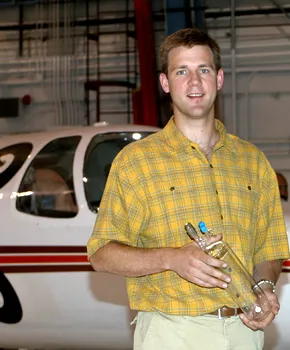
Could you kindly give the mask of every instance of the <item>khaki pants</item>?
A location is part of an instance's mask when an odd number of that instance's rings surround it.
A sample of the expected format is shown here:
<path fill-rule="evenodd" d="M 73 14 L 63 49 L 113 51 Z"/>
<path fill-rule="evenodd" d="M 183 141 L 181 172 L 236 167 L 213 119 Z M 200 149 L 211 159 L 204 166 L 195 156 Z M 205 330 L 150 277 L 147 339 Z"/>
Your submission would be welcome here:
<path fill-rule="evenodd" d="M 137 316 L 137 322 L 134 337 L 134 350 L 230 350 L 262 350 L 264 341 L 264 335 L 263 331 L 258 331 L 254 332 L 243 324 L 238 316 L 235 316 L 219 320 L 217 316 L 211 315 L 205 315 L 196 317 L 184 316 L 174 316 L 168 315 L 158 312 L 139 312 Z"/>

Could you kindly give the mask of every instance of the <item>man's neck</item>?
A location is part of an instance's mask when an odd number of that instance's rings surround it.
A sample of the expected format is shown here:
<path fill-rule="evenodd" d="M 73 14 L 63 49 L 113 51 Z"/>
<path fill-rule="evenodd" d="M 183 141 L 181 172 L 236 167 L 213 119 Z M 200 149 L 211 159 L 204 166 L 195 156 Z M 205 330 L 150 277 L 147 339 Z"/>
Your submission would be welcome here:
<path fill-rule="evenodd" d="M 179 130 L 190 140 L 200 145 L 205 146 L 212 145 L 218 133 L 215 126 L 215 121 L 214 117 L 210 117 L 205 119 L 194 119 L 184 118 L 177 116 L 179 117 L 174 117 L 174 121 Z"/>
<path fill-rule="evenodd" d="M 204 153 L 208 160 L 210 160 L 215 144 L 219 141 L 219 133 L 216 129 L 215 124 L 215 120 L 212 116 L 212 118 L 196 120 L 192 119 L 193 120 L 187 119 L 186 120 L 179 118 L 174 118 L 176 125 L 184 135 L 190 140 L 198 144 L 200 149 Z"/>

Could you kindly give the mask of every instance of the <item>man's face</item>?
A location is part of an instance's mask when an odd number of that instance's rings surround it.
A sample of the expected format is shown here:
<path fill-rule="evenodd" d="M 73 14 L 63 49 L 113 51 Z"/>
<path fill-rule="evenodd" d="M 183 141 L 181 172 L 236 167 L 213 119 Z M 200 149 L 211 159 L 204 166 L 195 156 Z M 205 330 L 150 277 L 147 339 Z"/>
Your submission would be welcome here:
<path fill-rule="evenodd" d="M 170 92 L 172 98 L 174 109 L 174 115 L 177 119 L 179 116 L 194 119 L 200 119 L 209 117 L 214 115 L 214 103 L 217 92 L 222 86 L 224 78 L 222 70 L 216 71 L 211 50 L 208 46 L 203 46 L 197 45 L 190 48 L 180 46 L 169 51 L 168 58 L 168 75 L 160 74 L 160 81 L 163 88 L 166 93 Z"/>

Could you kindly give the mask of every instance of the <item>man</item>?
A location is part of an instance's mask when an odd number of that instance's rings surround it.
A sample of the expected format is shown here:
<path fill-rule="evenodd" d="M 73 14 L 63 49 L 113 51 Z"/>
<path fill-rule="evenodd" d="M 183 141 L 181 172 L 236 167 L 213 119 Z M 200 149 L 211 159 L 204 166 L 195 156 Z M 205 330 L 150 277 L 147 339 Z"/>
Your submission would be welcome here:
<path fill-rule="evenodd" d="M 288 246 L 275 173 L 262 153 L 252 145 L 232 135 L 227 134 L 222 123 L 215 119 L 214 106 L 217 91 L 222 88 L 224 77 L 220 62 L 220 52 L 217 43 L 206 34 L 195 29 L 183 29 L 167 37 L 160 48 L 161 84 L 166 93 L 171 93 L 174 115 L 162 131 L 130 145 L 118 154 L 112 166 L 92 236 L 88 244 L 88 252 L 92 265 L 96 271 L 103 271 L 126 276 L 131 309 L 139 310 L 134 338 L 134 349 L 153 350 L 186 349 L 263 349 L 263 329 L 272 322 L 279 309 L 279 304 L 273 288 L 281 270 L 282 260 L 288 258 Z M 231 279 L 220 270 L 225 263 L 204 253 L 195 243 L 191 242 L 184 229 L 185 223 L 189 221 L 195 226 L 202 220 L 216 233 L 222 233 L 224 238 L 258 281 L 264 279 L 260 284 L 272 304 L 272 311 L 262 322 L 249 321 L 241 312 L 225 290 Z M 212 242 L 220 240 L 222 236 L 218 235 L 212 238 Z"/>

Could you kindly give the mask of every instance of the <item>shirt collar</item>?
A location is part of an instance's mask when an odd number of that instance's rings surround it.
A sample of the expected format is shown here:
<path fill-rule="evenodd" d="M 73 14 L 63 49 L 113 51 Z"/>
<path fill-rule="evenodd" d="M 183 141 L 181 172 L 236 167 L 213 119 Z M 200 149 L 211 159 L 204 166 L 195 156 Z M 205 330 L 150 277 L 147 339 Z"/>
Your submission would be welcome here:
<path fill-rule="evenodd" d="M 168 145 L 170 147 L 177 151 L 181 151 L 187 147 L 197 146 L 191 141 L 186 137 L 183 134 L 176 125 L 174 121 L 174 117 L 171 117 L 167 124 L 161 132 L 163 139 Z M 220 140 L 216 146 L 216 150 L 224 146 L 233 153 L 238 153 L 237 148 L 235 144 L 232 139 L 231 135 L 227 134 L 226 129 L 222 122 L 216 119 L 215 120 L 215 125 L 220 135 Z"/>
<path fill-rule="evenodd" d="M 232 135 L 228 134 L 224 125 L 220 120 L 216 119 L 215 120 L 215 126 L 218 131 L 220 135 L 220 139 L 216 146 L 217 146 L 217 149 L 223 146 L 224 146 L 231 152 L 236 154 L 237 153 L 238 153 L 237 147 L 233 140 Z"/>

